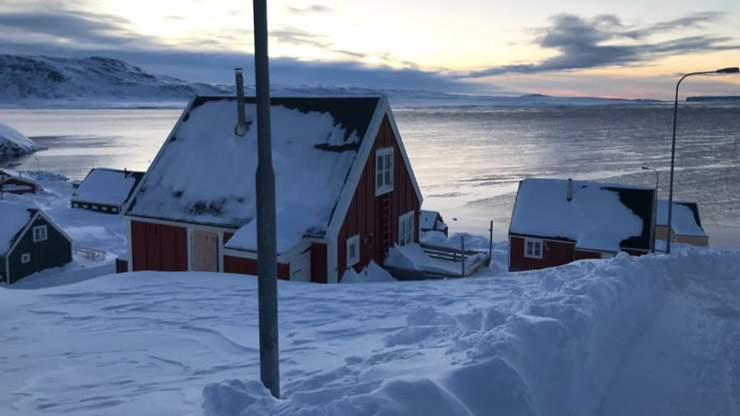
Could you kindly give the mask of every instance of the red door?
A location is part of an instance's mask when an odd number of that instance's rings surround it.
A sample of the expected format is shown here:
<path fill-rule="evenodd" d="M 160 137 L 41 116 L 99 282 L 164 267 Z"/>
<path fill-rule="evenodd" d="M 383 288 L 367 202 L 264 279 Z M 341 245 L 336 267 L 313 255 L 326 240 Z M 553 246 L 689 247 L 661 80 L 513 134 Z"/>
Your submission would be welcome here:
<path fill-rule="evenodd" d="M 392 240 L 391 197 L 392 193 L 387 193 L 376 198 L 376 230 L 375 235 L 376 237 L 374 242 L 375 246 L 375 262 L 382 266 L 388 250 L 392 244 Z"/>

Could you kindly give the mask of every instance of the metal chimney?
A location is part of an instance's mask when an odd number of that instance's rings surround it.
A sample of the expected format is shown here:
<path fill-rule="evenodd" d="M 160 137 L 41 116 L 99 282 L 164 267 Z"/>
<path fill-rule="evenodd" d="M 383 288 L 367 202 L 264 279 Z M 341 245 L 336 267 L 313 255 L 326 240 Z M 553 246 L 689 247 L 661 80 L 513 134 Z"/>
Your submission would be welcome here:
<path fill-rule="evenodd" d="M 572 199 L 573 191 L 572 177 L 568 179 L 567 188 L 567 201 L 569 201 L 569 203 Z"/>
<path fill-rule="evenodd" d="M 235 128 L 235 134 L 239 136 L 244 136 L 246 133 L 249 127 L 245 120 L 244 90 L 243 83 L 243 79 L 242 68 L 235 68 L 236 87 L 237 101 L 237 110 L 238 122 Z"/>

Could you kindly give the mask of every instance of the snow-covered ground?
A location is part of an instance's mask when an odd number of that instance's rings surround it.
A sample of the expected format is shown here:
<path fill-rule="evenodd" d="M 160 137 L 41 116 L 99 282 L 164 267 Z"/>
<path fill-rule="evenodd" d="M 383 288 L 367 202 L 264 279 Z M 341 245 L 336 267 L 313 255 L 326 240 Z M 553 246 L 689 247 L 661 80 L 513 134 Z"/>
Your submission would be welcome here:
<path fill-rule="evenodd" d="M 0 330 L 4 335 L 0 357 L 0 415 L 56 414 L 93 415 L 388 415 L 592 415 L 596 414 L 735 415 L 740 407 L 740 326 L 740 251 L 689 250 L 669 256 L 630 257 L 622 254 L 611 260 L 583 261 L 559 268 L 525 273 L 483 272 L 473 278 L 436 281 L 325 285 L 279 282 L 282 400 L 273 400 L 259 382 L 256 278 L 248 276 L 201 273 L 138 273 L 107 276 L 74 284 L 36 290 L 0 289 Z"/>

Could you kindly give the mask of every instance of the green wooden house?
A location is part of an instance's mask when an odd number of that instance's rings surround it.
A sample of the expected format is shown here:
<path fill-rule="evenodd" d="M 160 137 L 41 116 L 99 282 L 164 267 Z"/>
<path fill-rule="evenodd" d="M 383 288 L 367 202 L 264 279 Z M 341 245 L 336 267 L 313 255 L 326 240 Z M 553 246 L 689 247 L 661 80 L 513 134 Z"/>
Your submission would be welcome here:
<path fill-rule="evenodd" d="M 72 239 L 45 214 L 39 208 L 19 203 L 0 201 L 0 276 L 2 281 L 11 284 L 31 274 L 50 268 L 63 266 L 72 260 Z"/>

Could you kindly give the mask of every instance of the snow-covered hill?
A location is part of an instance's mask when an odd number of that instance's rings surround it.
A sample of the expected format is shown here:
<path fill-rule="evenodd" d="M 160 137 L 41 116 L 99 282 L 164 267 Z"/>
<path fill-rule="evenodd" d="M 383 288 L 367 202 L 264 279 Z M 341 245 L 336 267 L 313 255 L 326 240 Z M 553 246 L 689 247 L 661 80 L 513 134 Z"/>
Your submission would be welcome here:
<path fill-rule="evenodd" d="M 0 107 L 25 107 L 42 108 L 55 107 L 78 108 L 119 108 L 149 106 L 181 108 L 193 95 L 212 95 L 233 94 L 233 85 L 222 85 L 194 83 L 166 76 L 152 74 L 132 64 L 119 60 L 105 57 L 71 58 L 32 56 L 0 55 Z M 271 85 L 272 96 L 352 96 L 387 95 L 394 107 L 449 107 L 470 106 L 493 107 L 518 107 L 574 105 L 643 104 L 647 102 L 630 100 L 590 97 L 556 97 L 537 94 L 514 96 L 501 96 L 466 94 L 456 94 L 431 91 L 328 85 Z M 254 87 L 247 85 L 245 91 L 247 95 L 254 95 Z"/>
<path fill-rule="evenodd" d="M 72 106 L 93 107 L 97 105 L 103 106 L 107 103 L 116 102 L 123 104 L 127 102 L 162 102 L 185 101 L 194 95 L 210 95 L 226 93 L 223 89 L 212 85 L 193 83 L 170 77 L 153 75 L 135 66 L 120 60 L 102 57 L 68 58 L 32 56 L 0 55 L 0 105 L 21 107 L 28 106 L 38 107 L 49 106 Z"/>
<path fill-rule="evenodd" d="M 44 149 L 20 132 L 5 124 L 0 123 L 0 156 L 18 156 L 34 152 L 34 151 Z"/>

